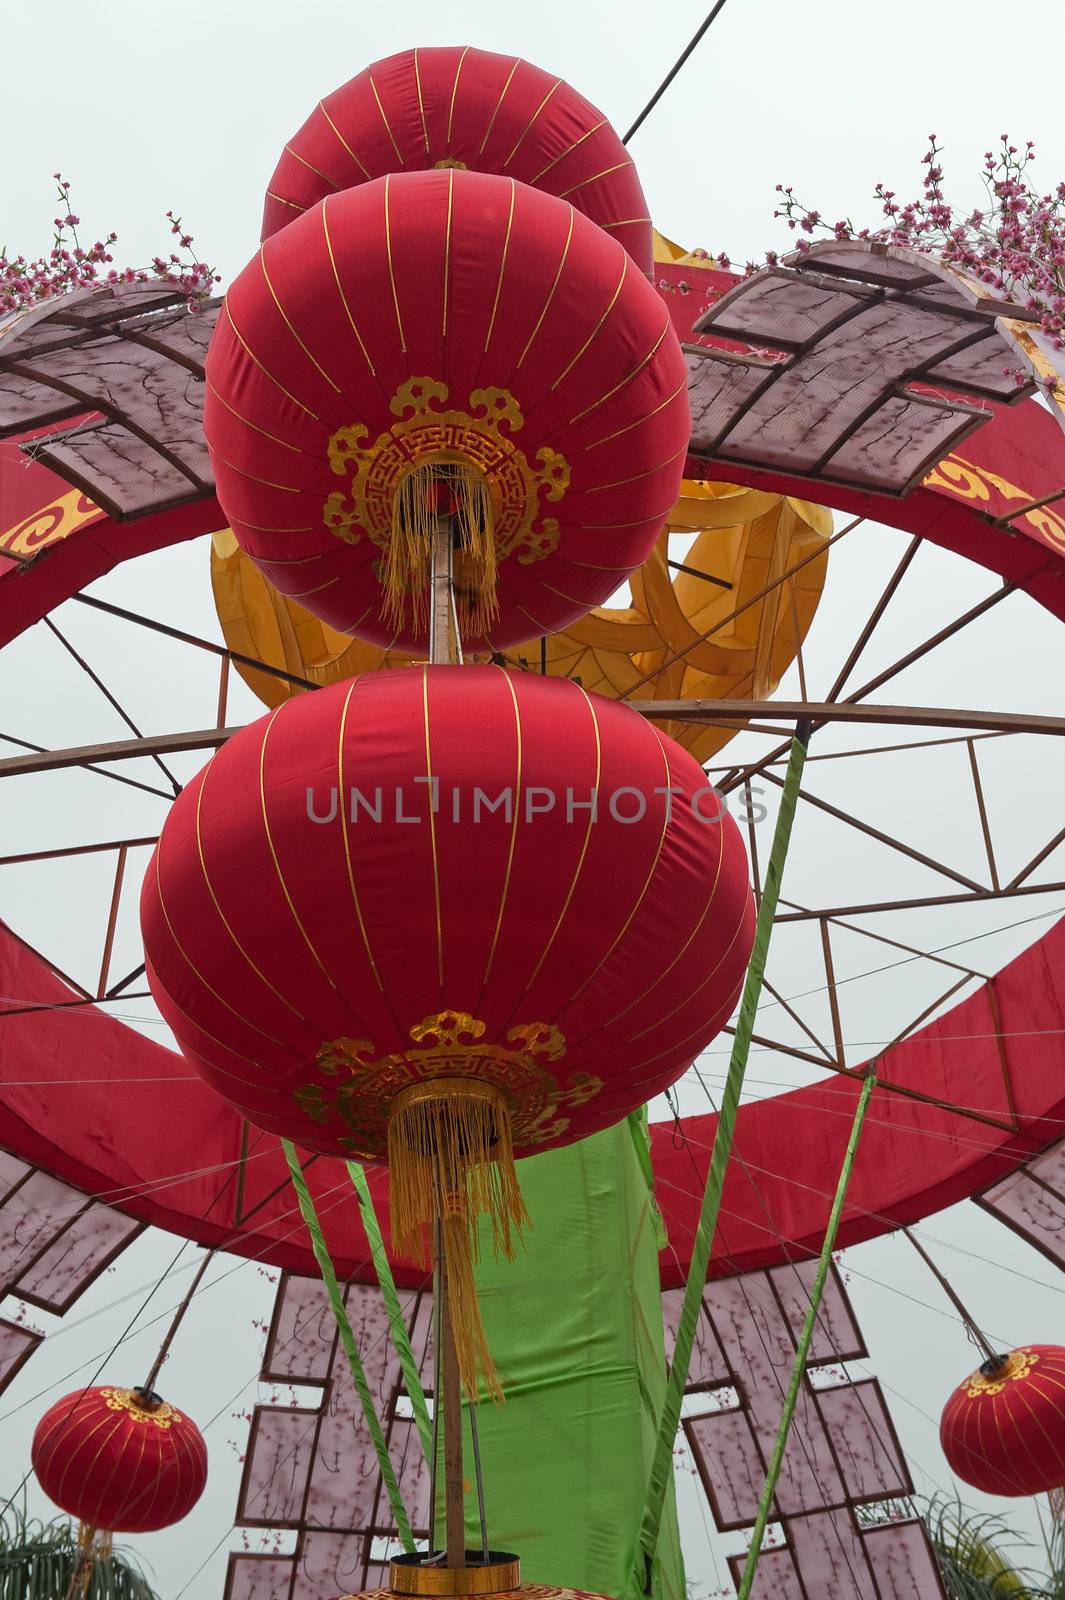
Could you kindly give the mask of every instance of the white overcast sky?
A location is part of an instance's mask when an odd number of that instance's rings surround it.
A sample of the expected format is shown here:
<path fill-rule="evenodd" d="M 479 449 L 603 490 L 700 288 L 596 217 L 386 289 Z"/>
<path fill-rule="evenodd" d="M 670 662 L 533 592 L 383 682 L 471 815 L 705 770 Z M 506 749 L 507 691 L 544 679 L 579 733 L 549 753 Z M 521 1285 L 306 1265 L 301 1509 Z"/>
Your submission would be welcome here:
<path fill-rule="evenodd" d="M 0 244 L 32 255 L 50 245 L 54 170 L 67 174 L 86 236 L 118 230 L 120 260 L 137 264 L 169 245 L 163 214 L 173 207 L 227 281 L 256 249 L 263 191 L 282 145 L 322 95 L 375 59 L 411 45 L 466 43 L 523 56 L 570 79 L 624 131 L 702 19 L 706 0 L 647 3 L 368 4 L 223 0 L 212 8 L 61 0 L 35 7 L 0 0 L 4 140 L 0 157 Z M 1020 12 L 980 1 L 902 0 L 877 7 L 827 1 L 732 0 L 632 145 L 657 226 L 678 241 L 743 257 L 788 244 L 773 216 L 775 183 L 788 183 L 825 213 L 875 222 L 874 182 L 915 193 L 928 132 L 940 135 L 951 193 L 975 204 L 981 155 L 1003 132 L 1037 141 L 1042 186 L 1065 177 L 1065 146 L 1055 88 L 1065 37 L 1061 0 L 1033 0 Z M 199 1298 L 166 1373 L 166 1391 L 209 1426 L 212 1480 L 200 1508 L 177 1531 L 133 1542 L 153 1565 L 163 1600 L 215 1600 L 220 1595 L 239 1470 L 240 1425 L 230 1417 L 253 1401 L 259 1337 L 252 1320 L 268 1314 L 271 1284 L 250 1264 Z M 922 1491 L 950 1484 L 933 1425 L 948 1390 L 970 1368 L 970 1353 L 940 1294 L 900 1239 L 849 1251 L 850 1289 Z M 969 637 L 899 682 L 898 699 L 1061 712 L 1062 630 L 1025 601 L 1010 600 Z M 1012 1342 L 1065 1341 L 1065 1279 L 998 1225 L 966 1205 L 929 1221 L 924 1234 L 991 1331 Z M 149 1233 L 85 1299 L 0 1401 L 0 1495 L 22 1477 L 35 1417 L 122 1331 L 130 1307 L 110 1304 L 160 1272 L 173 1242 Z M 967 871 L 981 871 L 980 840 L 953 755 L 891 765 L 852 761 L 817 768 L 817 790 Z M 214 693 L 204 659 L 107 627 L 67 605 L 57 619 L 148 730 L 201 725 Z M 113 716 L 40 627 L 0 657 L 0 729 L 52 746 L 120 735 Z M 27 849 L 142 831 L 161 822 L 159 804 L 76 772 L 52 779 L 9 781 L 0 797 L 0 835 Z M 105 866 L 7 870 L 0 883 L 0 915 L 80 973 L 96 959 L 107 890 Z M 1060 822 L 1063 761 L 1035 740 L 982 745 L 991 811 L 1018 866 Z M 828 687 L 865 608 L 903 550 L 901 536 L 864 529 L 837 550 L 807 656 L 813 697 Z M 934 892 L 927 876 L 805 819 L 797 830 L 787 891 L 813 905 L 851 897 L 854 881 Z M 98 585 L 97 593 L 216 638 L 204 542 L 137 563 Z M 989 591 L 992 582 L 953 558 L 924 553 L 869 659 L 870 673 Z M 979 934 L 966 959 L 991 972 L 1049 925 L 1047 919 L 991 937 L 989 933 L 1057 903 L 1032 900 L 881 923 L 882 930 L 928 948 Z M 848 986 L 843 1019 L 849 1059 L 860 1060 L 933 997 L 937 975 L 922 964 Z M 731 1540 L 708 1539 L 696 1501 L 682 1485 L 684 1551 L 699 1597 L 716 1588 Z M 821 981 L 810 947 L 789 936 L 775 946 L 771 976 L 785 995 L 801 994 Z M 751 1092 L 799 1080 L 799 1063 L 766 1055 L 753 1058 Z M 842 940 L 836 969 L 848 978 L 888 959 L 881 945 Z M 159 1329 L 137 1335 L 106 1377 L 135 1381 Z M 115 971 L 138 961 L 134 880 L 124 906 Z M 251 696 L 235 690 L 231 718 L 256 715 Z M 719 1042 L 705 1064 L 718 1087 L 726 1060 Z M 828 1026 L 823 996 L 811 998 L 811 1025 Z M 158 1297 L 163 1308 L 180 1298 L 182 1278 Z M 1048 877 L 1065 877 L 1061 853 L 1047 864 Z M 703 1106 L 686 1086 L 685 1110 Z"/>

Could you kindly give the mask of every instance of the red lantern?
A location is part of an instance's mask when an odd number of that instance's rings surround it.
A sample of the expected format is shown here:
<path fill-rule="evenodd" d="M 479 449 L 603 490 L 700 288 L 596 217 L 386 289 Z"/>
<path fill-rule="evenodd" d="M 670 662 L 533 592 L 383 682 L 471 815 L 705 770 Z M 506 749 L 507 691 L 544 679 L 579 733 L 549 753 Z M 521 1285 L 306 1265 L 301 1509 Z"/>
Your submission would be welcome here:
<path fill-rule="evenodd" d="M 174 803 L 143 884 L 142 921 L 148 977 L 160 1008 L 189 1059 L 252 1122 L 320 1152 L 389 1160 L 394 1243 L 415 1250 L 432 1207 L 432 1184 L 458 1197 L 457 1215 L 490 1211 L 506 1248 L 509 1226 L 523 1217 L 511 1159 L 576 1139 L 611 1124 L 676 1080 L 728 1019 L 752 948 L 753 912 L 743 842 L 693 758 L 638 714 L 567 681 L 485 667 L 430 667 L 373 675 L 294 699 L 232 738 Z"/>
<path fill-rule="evenodd" d="M 647 204 L 631 158 L 604 116 L 565 82 L 522 60 L 467 47 L 412 49 L 375 63 L 322 101 L 285 148 L 267 190 L 262 236 L 265 240 L 327 196 L 390 173 L 452 167 L 502 175 L 567 200 L 623 244 L 645 276 L 652 272 L 652 232 Z"/>
<path fill-rule="evenodd" d="M 1015 1497 L 1054 1491 L 1065 1485 L 1065 1348 L 1051 1345 L 1033 1345 L 1009 1352 L 996 1364 L 986 1362 L 953 1392 L 943 1412 L 940 1432 L 942 1448 L 952 1471 L 965 1482 L 987 1493 Z"/>
<path fill-rule="evenodd" d="M 338 629 L 416 653 L 426 645 L 428 554 L 435 518 L 447 510 L 453 518 L 458 616 L 467 649 L 491 651 L 566 626 L 609 597 L 649 552 L 678 493 L 690 430 L 684 358 L 662 302 L 617 241 L 558 199 L 501 177 L 452 170 L 388 177 L 330 198 L 274 236 L 232 285 L 209 352 L 204 423 L 221 501 L 237 539 L 274 585 Z"/>
<path fill-rule="evenodd" d="M 207 1452 L 203 1437 L 193 1421 L 157 1396 L 138 1389 L 94 1387 L 71 1393 L 55 1404 L 39 1421 L 32 1443 L 32 1464 L 43 1490 L 57 1506 L 89 1527 L 124 1533 L 156 1531 L 180 1521 L 198 1501 L 207 1480 Z"/>

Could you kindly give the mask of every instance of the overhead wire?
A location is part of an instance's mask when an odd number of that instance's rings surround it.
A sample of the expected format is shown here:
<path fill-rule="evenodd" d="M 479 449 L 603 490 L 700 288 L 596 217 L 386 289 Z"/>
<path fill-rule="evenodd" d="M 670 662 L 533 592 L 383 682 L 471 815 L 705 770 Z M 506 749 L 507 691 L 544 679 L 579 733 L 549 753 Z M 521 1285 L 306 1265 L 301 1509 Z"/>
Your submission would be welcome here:
<path fill-rule="evenodd" d="M 622 138 L 622 143 L 627 145 L 670 86 L 705 35 L 725 4 L 725 0 L 716 0 L 715 4 L 688 44 L 678 57 L 665 77 Z"/>
<path fill-rule="evenodd" d="M 956 1323 L 955 1319 L 950 1312 L 872 1275 L 861 1271 L 848 1262 L 848 1271 L 890 1294 L 895 1294 L 928 1312 Z M 767 1223 L 761 1227 L 766 1237 L 777 1243 L 785 1243 L 801 1251 L 807 1248 L 800 1242 L 780 1233 L 776 1225 Z M 699 1198 L 671 1180 L 657 1176 L 656 1184 L 672 1190 L 690 1200 Z M 722 1207 L 721 1216 L 735 1222 L 750 1225 L 750 1218 L 744 1214 Z M 744 1276 L 737 1269 L 737 1276 Z"/>
<path fill-rule="evenodd" d="M 100 1351 L 94 1356 L 90 1357 L 22 1402 L 0 1415 L 0 1423 L 6 1422 L 30 1405 L 65 1384 L 99 1358 Z M 200 1293 L 204 1295 L 237 1272 L 257 1261 L 254 1256 L 239 1259 L 236 1265 L 212 1279 L 201 1288 Z M 344 1191 L 330 1205 L 322 1207 L 322 1215 L 327 1214 L 345 1201 L 350 1189 L 345 1181 L 324 1192 L 328 1195 L 338 1189 Z M 139 1332 L 143 1333 L 172 1315 L 177 1306 L 169 1308 L 142 1326 Z M 105 1356 L 104 1365 L 131 1335 L 127 1330 Z M 302 1229 L 302 1220 L 293 1226 L 281 1239 L 287 1238 Z"/>
<path fill-rule="evenodd" d="M 717 4 L 714 7 L 684 51 L 680 56 L 669 73 L 626 134 L 625 143 L 634 135 L 654 107 L 668 88 L 684 65 L 723 7 L 725 0 L 717 0 Z M 82 1083 L 97 1082 L 107 1082 L 111 1081 L 128 1083 L 130 1080 L 114 1079 L 116 1080 L 93 1080 L 56 1080 L 58 1086 L 59 1083 L 74 1085 Z M 872 969 L 869 973 L 856 974 L 853 978 L 841 980 L 845 982 L 855 981 L 856 978 L 874 975 L 875 972 L 887 970 L 886 966 L 885 968 Z M 134 1082 L 142 1081 L 146 1083 L 153 1082 L 183 1081 L 177 1078 L 173 1079 L 159 1078 L 155 1079 L 131 1080 Z M 179 1596 L 184 1595 L 190 1584 L 203 1568 L 204 1563 L 179 1592 Z M 891 1041 L 848 1041 L 848 1043 L 852 1043 L 860 1045 L 872 1045 L 878 1043 L 887 1043 Z M 986 1035 L 973 1035 L 957 1036 L 960 1038 L 996 1037 L 992 1034 Z M 138 1022 L 147 1020 L 153 1022 L 161 1019 L 151 1019 L 135 1018 Z M 951 945 L 947 945 L 938 947 L 943 950 L 957 947 Z M 17 1087 L 30 1086 L 30 1084 L 21 1084 L 17 1082 L 11 1087 Z M 219 1544 L 221 1544 L 228 1536 L 229 1532 L 228 1528 Z M 896 963 L 891 963 L 892 966 L 905 965 L 907 962 L 898 962 Z M 912 961 L 923 958 L 919 955 L 907 959 Z M 1045 1030 L 1045 1032 L 1059 1033 L 1065 1030 Z M 216 1421 L 221 1412 L 219 1412 L 210 1420 L 212 1422 Z M 222 1274 L 215 1282 L 222 1281 L 222 1277 L 228 1276 L 228 1274 Z M 249 1264 L 249 1261 L 243 1261 L 238 1265 L 243 1266 Z M 968 940 L 961 940 L 955 943 L 962 944 L 969 942 Z M 182 1247 L 183 1251 L 187 1246 L 189 1241 L 185 1241 Z M 172 1182 L 181 1181 L 178 1179 L 166 1180 Z M 1036 918 L 1024 919 L 1030 921 L 1038 920 Z M 986 937 L 990 935 L 977 935 L 976 937 Z M 1014 1035 L 1009 1035 L 999 1034 L 1000 1037 Z M 1021 924 L 1012 924 L 1008 926 L 1018 926 Z M 801 998 L 804 996 L 795 996 L 791 998 Z M 818 991 L 808 991 L 805 993 L 813 993 Z M 243 1392 L 243 1389 L 237 1392 L 238 1395 Z M 1053 913 L 1044 913 L 1041 915 L 1047 915 Z M 1000 931 L 1006 930 L 993 930 L 993 932 Z M 757 1194 L 757 1186 L 754 1186 L 754 1187 Z M 206 1426 L 211 1426 L 210 1421 Z M 239 1268 L 235 1268 L 231 1270 L 239 1270 Z M 844 1550 L 844 1555 L 846 1559 L 846 1553 Z M 809 1187 L 806 1184 L 802 1187 Z M 217 1550 L 219 1546 L 214 1547 Z M 211 1288 L 215 1285 L 212 1283 Z"/>
<path fill-rule="evenodd" d="M 866 1115 L 867 1125 L 947 1143 L 953 1148 L 961 1146 L 988 1157 L 999 1153 L 996 1147 L 953 1131 L 948 1132 L 917 1123 L 895 1121 Z M 812 1088 L 827 1095 L 844 1093 L 834 1088 L 830 1079 L 824 1086 L 818 1082 L 802 1087 Z M 849 1118 L 852 1113 L 845 1108 L 822 1107 L 823 1114 Z M 748 1105 L 761 1104 L 776 1097 L 751 1097 L 744 1102 Z M 927 1102 L 919 1101 L 929 1109 L 939 1110 L 949 1115 L 953 1109 L 949 1106 L 927 1106 Z M 1010 1130 L 1015 1138 L 1023 1137 L 1023 1129 Z M 860 1085 L 862 1078 L 859 1073 L 849 1074 Z M 993 1124 L 1000 1131 L 1006 1131 L 1005 1125 Z M 889 1087 L 885 1085 L 885 1093 L 890 1092 Z"/>
<path fill-rule="evenodd" d="M 1026 1273 L 982 1252 L 978 1255 L 953 1241 L 933 1236 L 922 1230 L 921 1238 L 929 1243 L 980 1262 L 982 1267 L 992 1267 L 1049 1292 L 1065 1295 L 1065 1286 L 1048 1282 Z M 830 1200 L 831 1194 L 796 1177 L 762 1166 L 744 1157 L 745 1164 L 753 1171 L 761 1175 L 814 1194 L 819 1198 Z M 887 1225 L 892 1233 L 901 1233 L 903 1225 L 888 1214 L 871 1209 L 851 1201 L 851 1210 L 856 1214 Z M 708 1152 L 711 1146 L 692 1138 L 685 1129 L 685 1135 L 694 1148 Z"/>
<path fill-rule="evenodd" d="M 753 1179 L 750 1168 L 756 1164 L 748 1164 L 741 1152 L 737 1151 L 736 1156 L 759 1205 L 765 1219 L 767 1233 L 774 1237 L 782 1250 L 786 1260 L 795 1273 L 801 1291 L 809 1300 L 809 1292 L 798 1271 L 798 1266 L 791 1253 L 789 1245 L 804 1251 L 804 1256 L 808 1256 L 808 1252 L 797 1241 L 789 1239 L 780 1228 L 773 1217 L 758 1186 Z M 919 1306 L 923 1309 L 950 1320 L 957 1327 L 960 1319 L 953 1313 L 922 1300 L 895 1285 L 886 1282 L 860 1270 L 848 1261 L 848 1272 L 861 1279 Z M 722 1228 L 722 1254 L 733 1268 L 733 1275 L 748 1306 L 749 1319 L 764 1347 L 758 1320 L 751 1308 L 743 1285 L 744 1275 L 739 1269 L 735 1258 L 728 1249 L 724 1239 L 724 1228 Z M 877 1422 L 870 1414 L 861 1391 L 855 1387 L 855 1396 L 874 1435 L 879 1441 L 890 1459 L 894 1452 L 889 1442 L 883 1439 Z M 679 1130 L 682 1139 L 686 1146 L 691 1145 L 708 1151 L 710 1147 L 691 1138 L 675 1111 L 675 1131 Z M 780 1177 L 783 1181 L 796 1184 L 804 1189 L 813 1189 L 811 1185 L 805 1184 L 784 1174 L 774 1174 L 763 1168 L 755 1168 L 767 1175 Z M 914 1464 L 937 1489 L 941 1487 L 934 1475 L 929 1472 L 925 1466 L 915 1460 Z M 660 1182 L 679 1193 L 688 1195 L 679 1185 L 658 1177 L 655 1184 Z M 879 1214 L 855 1205 L 854 1210 L 861 1214 L 886 1220 Z M 695 1068 L 696 1072 L 711 1107 L 716 1111 L 713 1099 Z M 723 1218 L 730 1217 L 736 1220 L 747 1220 L 723 1208 Z M 693 1168 L 700 1185 L 702 1181 L 702 1175 L 692 1159 Z M 675 1249 L 671 1246 L 679 1272 L 680 1266 Z M 818 1313 L 818 1318 L 824 1328 L 822 1308 Z M 811 1466 L 812 1480 L 819 1483 L 816 1474 Z M 923 1416 L 932 1421 L 919 1407 L 913 1407 Z M 856 1361 L 863 1371 L 868 1373 L 869 1369 L 861 1363 Z M 773 1374 L 779 1385 L 779 1376 L 771 1365 Z M 820 1194 L 823 1192 L 814 1188 L 813 1192 Z M 803 1442 L 803 1454 L 808 1454 Z M 797 1438 L 802 1441 L 801 1430 Z M 687 1198 L 698 1198 L 689 1194 Z M 1000 1263 L 988 1262 L 994 1266 Z M 884 1384 L 885 1389 L 891 1387 Z M 1030 1280 L 1038 1283 L 1040 1280 Z M 982 1262 L 987 1258 L 981 1257 Z"/>
<path fill-rule="evenodd" d="M 194 1178 L 200 1178 L 239 1167 L 277 1153 L 273 1148 L 269 1147 L 259 1151 L 225 1161 L 187 1170 L 161 1178 L 144 1180 L 139 1184 L 122 1185 L 92 1193 L 77 1190 L 75 1186 L 70 1186 L 78 1196 L 77 1200 L 48 1207 L 50 1216 L 62 1216 L 68 1212 L 75 1216 L 93 1202 L 111 1204 L 117 1208 L 129 1201 L 139 1198 L 147 1198 L 159 1191 Z M 126 1081 L 120 1078 L 112 1080 L 93 1080 L 121 1082 Z M 30 1171 L 41 1170 L 27 1163 Z M 8 1194 L 18 1187 L 17 1183 L 8 1190 Z M 5 1086 L 0 1082 L 0 1091 Z"/>
<path fill-rule="evenodd" d="M 848 1274 L 857 1277 L 890 1294 L 894 1294 L 930 1313 L 949 1320 L 956 1326 L 958 1321 L 949 1311 L 921 1299 L 894 1285 L 856 1268 L 849 1259 L 846 1268 Z M 775 1237 L 782 1244 L 789 1244 L 798 1249 L 804 1248 L 797 1241 L 789 1239 L 774 1225 L 765 1227 L 765 1232 L 771 1237 Z M 689 1192 L 668 1180 L 656 1179 L 656 1187 L 660 1183 L 676 1192 L 692 1198 Z M 747 1221 L 746 1217 L 722 1207 L 722 1218 L 730 1218 L 734 1221 Z M 678 1272 L 683 1275 L 682 1265 L 674 1247 L 670 1246 Z M 862 1365 L 861 1358 L 848 1358 L 847 1362 L 839 1365 Z M 882 1382 L 878 1375 L 869 1368 L 863 1365 L 862 1370 L 868 1375 Z M 736 1266 L 735 1258 L 730 1256 L 726 1248 L 723 1254 L 730 1264 Z M 737 1269 L 731 1276 L 741 1280 L 744 1274 Z M 935 1477 L 922 1467 L 931 1481 L 935 1482 Z M 927 1420 L 933 1420 L 922 1412 Z"/>
<path fill-rule="evenodd" d="M 757 1171 L 764 1176 L 792 1187 L 805 1189 L 823 1198 L 827 1198 L 824 1192 L 782 1173 L 776 1173 L 769 1169 L 752 1164 Z M 898 1232 L 904 1224 L 887 1214 L 869 1210 L 856 1204 L 852 1209 L 858 1214 L 886 1225 L 884 1232 Z M 656 1182 L 662 1182 L 690 1200 L 697 1200 L 699 1195 L 692 1195 L 656 1172 Z M 701 1141 L 694 1139 L 686 1129 L 683 1135 L 693 1148 L 708 1152 L 712 1147 Z M 734 1220 L 750 1222 L 750 1218 L 734 1213 Z M 1044 1288 L 1053 1288 L 1035 1279 L 1028 1279 L 1034 1284 Z M 791 1240 L 799 1248 L 805 1248 L 799 1241 Z M 981 1255 L 979 1258 L 982 1262 L 986 1259 Z M 1011 1270 L 1000 1264 L 1005 1271 Z"/>
<path fill-rule="evenodd" d="M 802 992 L 784 997 L 789 1002 L 826 991 L 830 987 L 838 988 L 845 984 L 903 966 L 1009 931 L 1052 916 L 1061 916 L 1065 911 L 1065 905 L 1035 913 L 1031 916 L 923 951 L 841 979 L 836 979 L 833 985 L 823 984 Z M 772 1000 L 766 1003 L 764 1010 L 781 1002 Z"/>

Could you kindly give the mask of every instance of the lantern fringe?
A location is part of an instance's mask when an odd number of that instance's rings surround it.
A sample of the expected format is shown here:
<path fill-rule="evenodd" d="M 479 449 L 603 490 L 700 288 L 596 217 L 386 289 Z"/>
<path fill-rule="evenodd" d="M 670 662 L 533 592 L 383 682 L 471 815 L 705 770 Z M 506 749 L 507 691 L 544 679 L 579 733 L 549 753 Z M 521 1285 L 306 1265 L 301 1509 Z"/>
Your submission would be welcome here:
<path fill-rule="evenodd" d="M 1051 1515 L 1055 1522 L 1065 1525 L 1065 1485 L 1050 1490 L 1048 1496 Z"/>
<path fill-rule="evenodd" d="M 391 532 L 383 567 L 384 617 L 389 626 L 401 629 L 409 618 L 414 629 L 425 629 L 429 620 L 433 539 L 442 514 L 454 516 L 453 582 L 460 630 L 474 638 L 485 635 L 498 615 L 497 567 L 492 500 L 489 483 L 473 463 L 461 460 L 443 463 L 423 463 L 414 467 L 400 482 L 394 493 Z"/>
<path fill-rule="evenodd" d="M 393 1240 L 396 1248 L 428 1266 L 430 1226 L 439 1215 L 450 1315 L 462 1383 L 469 1397 L 476 1398 L 479 1380 L 493 1401 L 503 1401 L 502 1387 L 488 1348 L 477 1298 L 474 1270 L 478 1255 L 477 1220 L 482 1213 L 490 1217 L 495 1255 L 513 1260 L 516 1239 L 529 1220 L 517 1181 L 509 1113 L 501 1091 L 477 1079 L 443 1079 L 413 1085 L 398 1096 L 388 1124 L 388 1159 Z"/>

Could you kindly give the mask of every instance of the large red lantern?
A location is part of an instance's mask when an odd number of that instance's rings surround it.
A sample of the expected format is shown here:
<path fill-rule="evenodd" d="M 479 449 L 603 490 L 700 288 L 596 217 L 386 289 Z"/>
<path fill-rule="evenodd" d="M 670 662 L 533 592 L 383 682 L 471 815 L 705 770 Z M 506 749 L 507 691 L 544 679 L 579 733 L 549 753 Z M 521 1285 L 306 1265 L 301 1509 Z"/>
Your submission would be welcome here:
<path fill-rule="evenodd" d="M 256 1126 L 287 1135 L 309 1149 L 390 1162 L 393 1238 L 400 1249 L 415 1248 L 432 1209 L 433 1184 L 459 1196 L 457 1213 L 491 1211 L 505 1248 L 510 1223 L 522 1220 L 511 1156 L 535 1153 L 610 1125 L 676 1080 L 728 1019 L 752 948 L 753 913 L 743 842 L 693 757 L 636 713 L 563 680 L 487 667 L 439 666 L 373 675 L 294 699 L 232 738 L 175 802 L 144 880 L 142 918 L 148 977 L 160 1008 L 192 1064 Z"/>
<path fill-rule="evenodd" d="M 665 307 L 618 242 L 564 202 L 504 177 L 452 170 L 387 177 L 329 198 L 271 238 L 231 287 L 209 351 L 204 425 L 222 504 L 239 542 L 273 583 L 337 629 L 418 653 L 426 641 L 429 549 L 437 515 L 452 514 L 458 620 L 468 650 L 494 650 L 567 625 L 609 597 L 647 555 L 677 497 L 690 430 L 684 359 Z"/>
<path fill-rule="evenodd" d="M 321 101 L 284 149 L 267 191 L 262 236 L 269 237 L 327 196 L 389 173 L 442 168 L 461 168 L 504 175 L 569 201 L 625 246 L 644 275 L 652 272 L 652 230 L 647 205 L 633 162 L 607 119 L 568 84 L 525 61 L 468 47 L 412 49 L 375 63 Z"/>
<path fill-rule="evenodd" d="M 32 1443 L 32 1464 L 42 1489 L 57 1506 L 90 1528 L 126 1533 L 144 1533 L 167 1527 L 181 1520 L 198 1501 L 207 1480 L 207 1453 L 203 1436 L 193 1421 L 152 1392 L 106 1386 L 86 1388 L 63 1397 L 40 1419 Z"/>
<path fill-rule="evenodd" d="M 1012 1351 L 995 1363 L 988 1361 L 961 1384 L 950 1397 L 943 1412 L 940 1432 L 943 1451 L 953 1472 L 965 1482 L 989 1494 L 1017 1497 L 1055 1491 L 1065 1486 L 1065 1348 L 1051 1345 L 1033 1345 Z"/>

